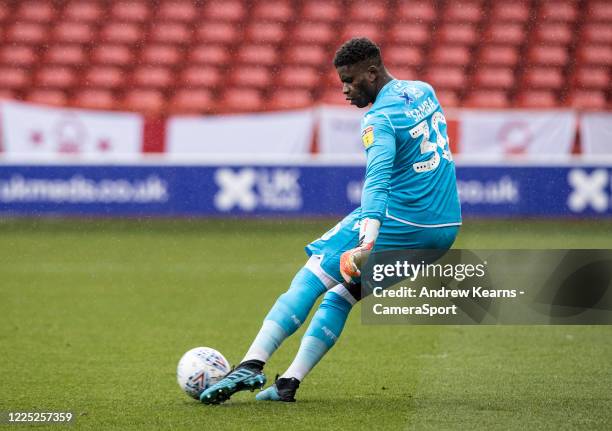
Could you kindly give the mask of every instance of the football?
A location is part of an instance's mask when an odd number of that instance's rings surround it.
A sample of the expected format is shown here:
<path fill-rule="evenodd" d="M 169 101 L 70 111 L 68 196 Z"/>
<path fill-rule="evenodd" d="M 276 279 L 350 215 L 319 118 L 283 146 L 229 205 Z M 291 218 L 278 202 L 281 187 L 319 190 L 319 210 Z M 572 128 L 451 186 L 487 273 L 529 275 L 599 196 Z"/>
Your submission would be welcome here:
<path fill-rule="evenodd" d="M 224 356 L 216 350 L 208 347 L 196 347 L 186 352 L 181 358 L 177 367 L 177 381 L 181 389 L 188 395 L 193 398 L 198 399 L 202 391 L 218 382 L 225 375 L 230 372 L 230 365 Z"/>

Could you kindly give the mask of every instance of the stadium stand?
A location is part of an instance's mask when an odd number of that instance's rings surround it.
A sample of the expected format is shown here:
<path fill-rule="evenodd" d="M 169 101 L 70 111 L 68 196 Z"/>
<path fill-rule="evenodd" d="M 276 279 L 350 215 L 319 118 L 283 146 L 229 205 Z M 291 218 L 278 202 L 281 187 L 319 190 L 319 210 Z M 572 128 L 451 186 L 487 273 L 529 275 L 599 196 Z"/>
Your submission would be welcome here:
<path fill-rule="evenodd" d="M 513 2 L 489 0 L 370 0 L 366 1 L 324 0 L 147 0 L 126 2 L 119 0 L 0 0 L 0 96 L 51 104 L 107 109 L 133 109 L 151 114 L 232 112 L 299 107 L 317 103 L 345 103 L 336 78 L 331 63 L 334 51 L 346 38 L 361 35 L 372 37 L 381 45 L 389 70 L 399 78 L 430 80 L 446 105 L 491 108 L 524 107 L 572 107 L 582 109 L 612 109 L 610 74 L 612 63 L 612 2 L 604 0 L 518 0 Z"/>

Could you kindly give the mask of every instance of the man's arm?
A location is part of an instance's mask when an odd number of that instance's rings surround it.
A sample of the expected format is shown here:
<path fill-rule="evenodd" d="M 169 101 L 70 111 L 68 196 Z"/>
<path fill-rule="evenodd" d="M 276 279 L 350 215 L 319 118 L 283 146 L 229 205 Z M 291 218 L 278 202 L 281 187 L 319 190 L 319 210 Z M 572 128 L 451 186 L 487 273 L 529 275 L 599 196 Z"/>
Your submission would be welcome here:
<path fill-rule="evenodd" d="M 370 123 L 366 123 L 362 133 L 363 144 L 366 148 L 367 160 L 366 174 L 361 201 L 361 216 L 359 242 L 357 247 L 344 253 L 341 257 L 340 270 L 345 281 L 350 282 L 352 278 L 360 276 L 360 269 L 367 259 L 374 245 L 386 211 L 389 188 L 389 184 L 396 152 L 395 133 L 387 117 L 383 116 L 373 118 Z"/>

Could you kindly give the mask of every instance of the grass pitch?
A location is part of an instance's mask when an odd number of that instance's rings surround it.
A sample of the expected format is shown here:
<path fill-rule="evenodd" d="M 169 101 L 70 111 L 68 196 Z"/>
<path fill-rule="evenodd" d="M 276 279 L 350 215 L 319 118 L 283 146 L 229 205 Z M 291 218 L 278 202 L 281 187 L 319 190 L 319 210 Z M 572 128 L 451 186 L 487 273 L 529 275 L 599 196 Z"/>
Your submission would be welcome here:
<path fill-rule="evenodd" d="M 76 415 L 75 429 L 287 430 L 324 429 L 589 429 L 612 429 L 612 327 L 562 326 L 551 327 L 361 326 L 359 309 L 354 310 L 339 342 L 301 386 L 296 404 L 257 403 L 252 393 L 239 393 L 223 406 L 204 406 L 182 394 L 175 381 L 175 366 L 181 354 L 194 346 L 205 345 L 218 349 L 234 364 L 240 360 L 272 303 L 287 287 L 294 273 L 306 261 L 302 247 L 332 225 L 333 221 L 92 221 L 84 220 L 10 221 L 0 221 L 0 411 L 73 411 Z M 467 221 L 455 246 L 478 248 L 609 248 L 612 244 L 612 222 L 481 222 Z M 265 369 L 270 380 L 286 368 L 298 347 L 303 328 L 283 345 Z"/>

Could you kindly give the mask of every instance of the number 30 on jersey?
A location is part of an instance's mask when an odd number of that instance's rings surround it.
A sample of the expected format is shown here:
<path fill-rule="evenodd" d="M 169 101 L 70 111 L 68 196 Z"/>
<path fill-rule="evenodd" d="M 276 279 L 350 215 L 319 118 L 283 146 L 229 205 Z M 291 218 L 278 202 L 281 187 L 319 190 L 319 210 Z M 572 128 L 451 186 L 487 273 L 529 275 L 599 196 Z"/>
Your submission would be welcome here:
<path fill-rule="evenodd" d="M 446 121 L 444 115 L 438 111 L 433 114 L 430 120 L 431 126 L 435 133 L 436 141 L 430 141 L 430 127 L 427 120 L 422 121 L 409 131 L 412 138 L 415 139 L 421 136 L 423 137 L 420 146 L 421 155 L 433 152 L 432 157 L 427 160 L 413 164 L 413 168 L 417 173 L 426 172 L 434 170 L 439 166 L 441 158 L 437 150 L 438 146 L 442 151 L 442 157 L 452 163 L 452 158 L 450 150 L 448 147 L 448 142 L 440 131 L 440 123 L 446 125 Z"/>

